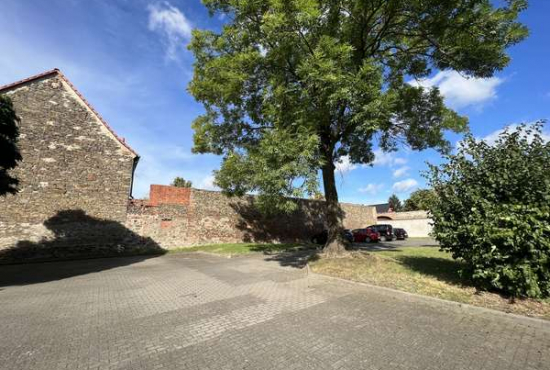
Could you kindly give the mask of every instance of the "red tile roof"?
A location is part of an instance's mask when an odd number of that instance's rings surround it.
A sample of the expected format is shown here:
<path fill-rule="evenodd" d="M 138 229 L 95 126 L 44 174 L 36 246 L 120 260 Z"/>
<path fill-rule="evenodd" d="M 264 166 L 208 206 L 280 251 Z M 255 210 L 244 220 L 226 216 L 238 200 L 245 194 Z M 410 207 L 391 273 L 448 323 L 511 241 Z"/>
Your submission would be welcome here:
<path fill-rule="evenodd" d="M 0 87 L 0 92 L 4 91 L 41 78 L 47 77 L 51 75 L 56 75 L 68 84 L 84 103 L 95 115 L 99 120 L 113 135 L 119 143 L 130 151 L 134 156 L 139 157 L 139 156 L 126 142 L 124 138 L 119 137 L 109 125 L 76 88 L 68 79 L 59 69 L 56 68 L 24 79 L 23 79 Z"/>

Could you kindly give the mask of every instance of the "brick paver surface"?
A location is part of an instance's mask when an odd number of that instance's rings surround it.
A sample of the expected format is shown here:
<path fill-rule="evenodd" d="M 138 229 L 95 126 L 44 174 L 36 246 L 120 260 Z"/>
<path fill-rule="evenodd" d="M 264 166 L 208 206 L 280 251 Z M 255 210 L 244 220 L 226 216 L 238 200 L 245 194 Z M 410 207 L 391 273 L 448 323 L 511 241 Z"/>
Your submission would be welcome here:
<path fill-rule="evenodd" d="M 257 257 L 247 257 L 228 259 L 210 256 L 181 254 L 150 258 L 124 258 L 8 266 L 0 266 L 0 369 L 15 369 L 335 369 L 550 369 L 550 324 L 516 318 L 362 286 L 307 274 L 305 269 L 285 268 Z"/>

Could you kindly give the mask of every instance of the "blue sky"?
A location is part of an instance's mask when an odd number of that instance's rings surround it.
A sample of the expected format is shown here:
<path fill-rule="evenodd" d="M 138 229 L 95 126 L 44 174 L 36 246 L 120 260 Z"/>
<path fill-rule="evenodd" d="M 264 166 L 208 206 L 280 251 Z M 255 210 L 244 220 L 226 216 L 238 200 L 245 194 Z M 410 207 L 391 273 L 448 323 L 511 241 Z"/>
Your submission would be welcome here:
<path fill-rule="evenodd" d="M 151 1 L 147 0 L 0 0 L 0 84 L 12 82 L 56 67 L 61 69 L 108 122 L 142 157 L 136 173 L 134 197 L 146 196 L 150 183 L 167 184 L 177 175 L 193 181 L 195 187 L 212 189 L 212 171 L 218 168 L 221 159 L 211 155 L 193 155 L 191 122 L 203 110 L 186 91 L 192 72 L 193 56 L 186 49 L 191 29 L 195 27 L 217 29 L 224 20 L 219 17 L 211 17 L 198 0 Z M 435 73 L 424 85 L 439 85 L 449 105 L 470 118 L 471 131 L 477 136 L 491 138 L 505 126 L 550 117 L 550 75 L 547 66 L 550 62 L 550 1 L 531 1 L 531 5 L 521 18 L 530 29 L 531 35 L 526 41 L 511 49 L 512 62 L 508 68 L 489 80 L 466 80 L 454 73 L 446 72 Z M 403 200 L 411 191 L 426 185 L 420 173 L 427 168 L 425 162 L 440 163 L 440 155 L 433 151 L 412 152 L 404 148 L 396 153 L 379 153 L 373 167 L 352 165 L 343 158 L 337 176 L 341 201 L 368 204 L 385 202 L 394 191 Z M 460 137 L 448 135 L 454 144 Z"/>

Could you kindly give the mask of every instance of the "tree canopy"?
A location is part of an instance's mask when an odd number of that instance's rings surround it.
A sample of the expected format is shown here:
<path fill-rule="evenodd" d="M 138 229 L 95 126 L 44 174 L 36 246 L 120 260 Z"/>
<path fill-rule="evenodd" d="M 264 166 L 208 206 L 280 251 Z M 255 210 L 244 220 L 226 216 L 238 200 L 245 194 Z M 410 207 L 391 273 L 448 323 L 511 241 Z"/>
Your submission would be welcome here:
<path fill-rule="evenodd" d="M 447 162 L 439 166 L 431 166 L 429 181 L 437 196 L 430 209 L 434 225 L 433 232 L 443 249 L 451 252 L 453 257 L 462 259 L 467 267 L 464 271 L 480 288 L 501 290 L 513 296 L 550 297 L 550 144 L 541 137 L 541 124 L 531 126 L 521 126 L 515 131 L 504 131 L 494 145 L 475 139 L 472 135 L 468 135 L 456 154 L 447 157 Z"/>
<path fill-rule="evenodd" d="M 14 194 L 17 190 L 18 180 L 12 175 L 8 173 L 9 170 L 14 169 L 22 158 L 17 145 L 17 141 L 19 134 L 18 124 L 19 120 L 15 112 L 11 99 L 4 95 L 0 95 L 0 196 L 10 193 Z"/>
<path fill-rule="evenodd" d="M 403 211 L 413 211 L 422 210 L 427 211 L 430 209 L 430 205 L 436 200 L 437 195 L 433 190 L 429 189 L 420 189 L 411 193 L 408 199 L 404 201 Z"/>
<path fill-rule="evenodd" d="M 392 194 L 389 198 L 388 200 L 389 208 L 394 212 L 398 212 L 402 210 L 402 205 L 401 201 L 397 195 L 396 194 Z"/>
<path fill-rule="evenodd" d="M 191 188 L 192 186 L 192 182 L 184 179 L 185 178 L 180 177 L 176 177 L 173 181 L 171 185 L 177 187 Z"/>
<path fill-rule="evenodd" d="M 335 162 L 346 156 L 355 164 L 372 164 L 376 146 L 390 152 L 403 144 L 415 150 L 434 148 L 446 153 L 450 146 L 443 134 L 447 130 L 462 132 L 467 131 L 467 120 L 446 107 L 438 88 L 424 89 L 409 82 L 429 76 L 435 70 L 457 70 L 465 76 L 490 77 L 510 62 L 505 50 L 527 36 L 527 29 L 515 20 L 526 5 L 525 0 L 508 0 L 499 8 L 488 0 L 202 0 L 212 14 L 224 12 L 228 20 L 220 31 L 195 30 L 189 47 L 195 55 L 194 76 L 188 90 L 204 106 L 205 112 L 194 121 L 194 152 L 223 155 L 222 166 L 216 174 L 216 182 L 227 195 L 240 195 L 250 192 L 258 192 L 263 208 L 293 210 L 294 204 L 290 197 L 313 195 L 319 188 L 319 170 L 327 206 L 326 218 L 329 229 L 328 247 L 337 252 L 343 249 L 341 213 L 334 176 Z"/>

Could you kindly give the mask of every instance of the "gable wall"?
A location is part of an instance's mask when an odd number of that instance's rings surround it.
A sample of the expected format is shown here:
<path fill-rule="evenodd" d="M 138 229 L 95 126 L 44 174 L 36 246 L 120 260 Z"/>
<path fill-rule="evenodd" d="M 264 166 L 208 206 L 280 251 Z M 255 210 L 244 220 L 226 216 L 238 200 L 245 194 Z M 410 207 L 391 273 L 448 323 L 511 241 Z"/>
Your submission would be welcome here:
<path fill-rule="evenodd" d="M 19 145 L 23 159 L 13 173 L 20 182 L 18 194 L 0 197 L 0 248 L 7 246 L 17 238 L 42 233 L 43 229 L 40 225 L 60 211 L 81 210 L 91 217 L 124 222 L 132 178 L 133 154 L 116 140 L 113 135 L 84 104 L 70 87 L 56 74 L 7 90 L 7 95 L 12 99 L 17 115 L 21 118 Z"/>

